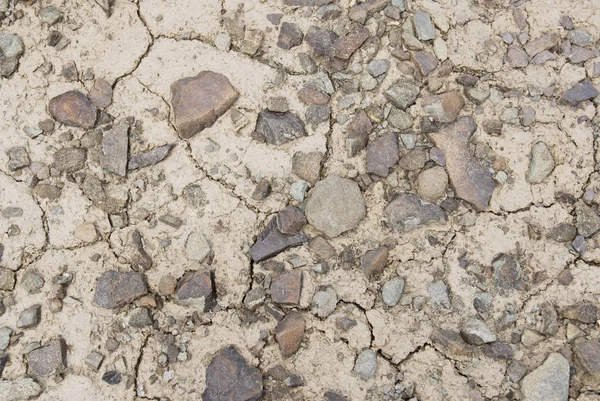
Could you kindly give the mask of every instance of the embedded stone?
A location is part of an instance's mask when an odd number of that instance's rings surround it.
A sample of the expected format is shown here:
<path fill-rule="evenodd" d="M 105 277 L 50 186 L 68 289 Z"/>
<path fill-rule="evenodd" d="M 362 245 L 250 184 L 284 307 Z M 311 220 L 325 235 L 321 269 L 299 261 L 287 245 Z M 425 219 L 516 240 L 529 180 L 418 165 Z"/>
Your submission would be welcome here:
<path fill-rule="evenodd" d="M 262 375 L 259 369 L 249 366 L 242 356 L 232 345 L 223 349 L 216 354 L 208 365 L 206 372 L 206 389 L 202 396 L 202 401 L 258 401 L 262 399 L 263 393 Z"/>
<path fill-rule="evenodd" d="M 123 306 L 148 293 L 148 289 L 143 274 L 135 272 L 129 272 L 107 271 L 101 275 L 96 285 L 96 289 L 94 297 L 94 303 L 99 306 L 108 309 L 118 308 Z"/>
<path fill-rule="evenodd" d="M 86 128 L 93 128 L 96 122 L 98 108 L 89 101 L 87 97 L 80 92 L 76 91 L 68 91 L 51 99 L 49 103 L 49 111 L 52 117 L 57 121 L 65 125 L 70 126 Z"/>
<path fill-rule="evenodd" d="M 301 119 L 295 114 L 290 112 L 282 113 L 273 112 L 268 110 L 264 110 L 259 113 L 255 131 L 258 136 L 269 144 L 274 145 L 281 145 L 306 135 L 304 125 Z"/>
<path fill-rule="evenodd" d="M 384 209 L 384 215 L 390 228 L 397 231 L 404 232 L 412 231 L 425 224 L 436 221 L 441 222 L 445 222 L 447 218 L 445 212 L 438 206 L 423 202 L 417 195 L 410 193 L 403 193 L 396 196 Z"/>
<path fill-rule="evenodd" d="M 290 312 L 275 326 L 274 333 L 281 353 L 284 358 L 286 358 L 296 353 L 300 347 L 303 340 L 306 323 L 301 314 L 297 312 Z"/>

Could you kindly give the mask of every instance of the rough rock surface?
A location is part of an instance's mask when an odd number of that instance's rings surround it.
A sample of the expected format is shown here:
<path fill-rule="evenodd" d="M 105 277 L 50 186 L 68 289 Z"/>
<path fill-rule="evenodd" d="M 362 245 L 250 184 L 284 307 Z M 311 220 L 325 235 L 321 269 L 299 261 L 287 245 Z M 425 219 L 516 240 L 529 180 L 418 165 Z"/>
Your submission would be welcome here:
<path fill-rule="evenodd" d="M 174 124 L 180 136 L 185 139 L 189 139 L 206 128 L 212 126 L 218 118 L 226 112 L 237 100 L 239 94 L 231 84 L 228 78 L 222 74 L 211 71 L 203 71 L 193 77 L 182 78 L 171 85 L 171 101 L 174 117 Z"/>
<path fill-rule="evenodd" d="M 97 118 L 97 107 L 89 101 L 85 95 L 77 91 L 68 91 L 51 99 L 48 106 L 49 111 L 52 117 L 57 121 L 68 126 L 88 128 L 93 128 Z"/>
<path fill-rule="evenodd" d="M 230 346 L 219 351 L 211 361 L 206 370 L 206 389 L 202 396 L 203 401 L 259 401 L 262 397 L 262 375 L 258 369 L 248 365 L 244 359 L 234 347 Z"/>
<path fill-rule="evenodd" d="M 567 401 L 569 398 L 569 364 L 565 357 L 557 353 L 553 353 L 548 357 L 544 363 L 524 378 L 521 383 L 521 388 L 524 401 Z"/>

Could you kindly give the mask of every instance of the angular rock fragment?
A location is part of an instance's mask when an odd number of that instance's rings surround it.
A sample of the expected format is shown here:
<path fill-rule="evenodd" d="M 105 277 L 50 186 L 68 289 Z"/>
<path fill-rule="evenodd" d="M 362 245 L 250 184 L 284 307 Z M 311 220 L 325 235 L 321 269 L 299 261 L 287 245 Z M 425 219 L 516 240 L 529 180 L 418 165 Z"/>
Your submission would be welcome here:
<path fill-rule="evenodd" d="M 321 106 L 315 105 L 317 106 L 308 106 L 305 116 L 307 123 L 309 123 L 313 126 L 317 125 L 324 122 L 329 121 L 331 115 L 331 111 L 329 106 Z"/>
<path fill-rule="evenodd" d="M 581 201 L 578 201 L 575 207 L 576 225 L 579 234 L 585 237 L 591 237 L 600 230 L 600 217 L 596 211 L 590 206 Z"/>
<path fill-rule="evenodd" d="M 465 342 L 458 332 L 441 328 L 437 328 L 432 334 L 431 337 L 432 342 L 453 355 L 460 356 L 472 357 L 475 353 L 474 347 Z"/>
<path fill-rule="evenodd" d="M 87 366 L 95 371 L 98 371 L 104 359 L 104 356 L 98 352 L 94 351 L 87 355 L 87 356 L 84 362 Z"/>
<path fill-rule="evenodd" d="M 433 95 L 429 96 L 423 100 L 422 105 L 423 109 L 428 116 L 437 122 L 448 123 L 455 121 L 464 105 L 464 100 L 458 91 L 452 91 L 439 95 Z"/>
<path fill-rule="evenodd" d="M 277 46 L 285 50 L 289 50 L 294 47 L 299 46 L 302 42 L 304 36 L 302 31 L 296 24 L 287 22 L 283 22 L 281 26 L 279 35 L 277 43 Z"/>
<path fill-rule="evenodd" d="M 332 31 L 315 26 L 311 26 L 308 30 L 305 36 L 305 40 L 306 42 L 312 50 L 314 55 L 318 57 L 332 54 L 333 52 L 332 48 L 334 43 L 338 38 L 338 35 Z"/>
<path fill-rule="evenodd" d="M 366 161 L 367 173 L 376 175 L 380 177 L 387 177 L 390 169 L 398 162 L 399 158 L 398 135 L 392 132 L 389 132 L 369 142 L 367 149 Z"/>
<path fill-rule="evenodd" d="M 242 356 L 232 345 L 223 349 L 216 354 L 209 364 L 206 371 L 206 389 L 202 396 L 202 401 L 258 401 L 262 399 L 263 393 L 262 374 L 258 369 L 248 365 Z"/>
<path fill-rule="evenodd" d="M 544 335 L 551 336 L 555 335 L 558 331 L 558 316 L 555 308 L 550 304 L 545 304 L 541 310 L 541 331 Z"/>
<path fill-rule="evenodd" d="M 264 303 L 266 296 L 264 289 L 261 287 L 256 287 L 246 293 L 243 303 L 245 308 L 249 310 L 254 311 L 260 307 Z"/>
<path fill-rule="evenodd" d="M 44 346 L 33 350 L 28 355 L 28 372 L 37 376 L 47 377 L 62 373 L 67 367 L 66 353 L 67 347 L 64 339 L 60 338 L 51 341 Z"/>
<path fill-rule="evenodd" d="M 431 302 L 434 307 L 442 307 L 448 309 L 451 307 L 450 299 L 448 292 L 448 288 L 444 281 L 438 280 L 430 285 L 428 288 L 428 294 L 430 298 Z"/>
<path fill-rule="evenodd" d="M 10 171 L 16 171 L 26 167 L 30 166 L 31 162 L 26 148 L 18 146 L 20 147 L 12 147 L 7 150 L 7 154 L 9 158 L 8 167 Z"/>
<path fill-rule="evenodd" d="M 433 221 L 446 222 L 446 214 L 439 206 L 424 203 L 417 195 L 409 193 L 403 193 L 396 196 L 384 209 L 384 214 L 387 220 L 389 227 L 397 231 L 406 232 L 411 231 L 429 222 Z"/>
<path fill-rule="evenodd" d="M 112 102 L 113 90 L 109 83 L 105 80 L 101 78 L 96 78 L 92 87 L 88 93 L 88 97 L 90 101 L 100 108 L 104 108 L 109 106 Z"/>
<path fill-rule="evenodd" d="M 378 59 L 370 62 L 367 66 L 367 71 L 372 77 L 376 78 L 381 76 L 386 73 L 389 69 L 391 64 L 389 60 L 383 59 Z"/>
<path fill-rule="evenodd" d="M 470 117 L 462 117 L 452 124 L 443 128 L 439 132 L 428 134 L 429 138 L 434 142 L 435 146 L 443 151 L 446 157 L 446 169 L 452 185 L 455 191 L 456 196 L 469 202 L 480 210 L 487 208 L 493 192 L 498 184 L 492 177 L 490 173 L 477 162 L 469 150 L 469 140 L 476 130 L 475 121 Z"/>
<path fill-rule="evenodd" d="M 54 153 L 54 167 L 58 170 L 64 172 L 74 172 L 79 170 L 83 168 L 85 164 L 87 157 L 87 150 L 84 148 L 68 148 L 66 149 L 62 149 Z"/>
<path fill-rule="evenodd" d="M 367 115 L 363 110 L 359 110 L 355 115 L 347 127 L 346 140 L 346 146 L 349 157 L 354 157 L 367 146 L 369 135 L 373 129 L 371 121 Z"/>
<path fill-rule="evenodd" d="M 264 33 L 262 30 L 254 29 L 247 29 L 245 32 L 244 38 L 239 47 L 240 51 L 248 55 L 252 56 L 256 54 L 261 45 L 264 38 Z"/>
<path fill-rule="evenodd" d="M 510 345 L 497 341 L 492 342 L 484 344 L 482 348 L 483 353 L 488 357 L 493 359 L 502 360 L 508 360 L 513 359 L 514 353 Z"/>
<path fill-rule="evenodd" d="M 597 97 L 600 93 L 596 88 L 590 81 L 586 79 L 576 84 L 570 89 L 568 89 L 560 99 L 560 103 L 572 105 L 576 105 L 581 102 L 587 100 Z"/>
<path fill-rule="evenodd" d="M 526 52 L 519 48 L 515 46 L 510 46 L 506 54 L 504 59 L 508 66 L 512 68 L 521 68 L 526 67 L 529 63 L 529 58 Z"/>
<path fill-rule="evenodd" d="M 0 77 L 10 77 L 17 69 L 19 64 L 19 60 L 24 52 L 24 44 L 18 35 L 14 34 L 0 34 Z"/>
<path fill-rule="evenodd" d="M 279 346 L 280 351 L 283 357 L 286 358 L 296 353 L 300 347 L 304 337 L 304 333 L 306 325 L 305 321 L 300 313 L 296 312 L 289 312 L 274 328 L 275 337 Z"/>
<path fill-rule="evenodd" d="M 383 269 L 387 264 L 388 260 L 389 252 L 388 248 L 384 246 L 379 247 L 368 251 L 360 258 L 361 267 L 366 277 L 369 277 L 380 274 L 383 270 Z"/>
<path fill-rule="evenodd" d="M 545 50 L 547 50 L 557 45 L 558 45 L 560 39 L 559 34 L 553 33 L 551 34 L 545 34 L 540 37 L 533 40 L 528 41 L 524 46 L 525 50 L 530 57 L 532 57 Z"/>
<path fill-rule="evenodd" d="M 573 224 L 567 223 L 560 223 L 553 227 L 547 235 L 547 237 L 555 241 L 560 242 L 565 242 L 569 243 L 573 241 L 577 235 L 577 230 Z"/>
<path fill-rule="evenodd" d="M 102 376 L 102 381 L 103 381 L 110 385 L 116 385 L 122 382 L 122 377 L 121 373 L 115 370 L 110 370 L 105 372 Z"/>
<path fill-rule="evenodd" d="M 598 308 L 594 304 L 584 301 L 577 304 L 564 308 L 561 312 L 561 316 L 565 318 L 578 321 L 583 323 L 590 324 L 594 324 L 598 319 Z"/>
<path fill-rule="evenodd" d="M 76 91 L 68 91 L 51 99 L 49 103 L 49 111 L 52 117 L 57 121 L 65 125 L 70 126 L 86 128 L 93 128 L 97 119 L 97 109 L 95 105 L 90 102 L 87 97 L 80 92 Z"/>
<path fill-rule="evenodd" d="M 20 313 L 19 318 L 17 322 L 17 327 L 22 329 L 26 329 L 34 327 L 38 325 L 41 319 L 41 304 L 36 304 L 24 310 Z"/>
<path fill-rule="evenodd" d="M 577 343 L 574 345 L 573 350 L 577 359 L 587 373 L 591 375 L 596 380 L 600 378 L 600 343 L 594 339 Z"/>
<path fill-rule="evenodd" d="M 369 29 L 362 27 L 360 27 L 348 33 L 346 36 L 338 38 L 333 45 L 333 55 L 341 59 L 345 60 L 349 59 L 356 50 L 369 38 L 370 34 Z"/>
<path fill-rule="evenodd" d="M 337 176 L 330 176 L 317 183 L 310 193 L 310 196 L 306 204 L 305 212 L 308 222 L 320 231 L 324 233 L 329 237 L 336 237 L 343 233 L 352 229 L 366 216 L 366 208 L 364 199 L 359 187 L 354 181 Z"/>
<path fill-rule="evenodd" d="M 298 246 L 309 240 L 304 233 L 300 232 L 292 235 L 282 233 L 277 226 L 277 218 L 272 218 L 267 225 L 259 235 L 250 250 L 250 257 L 255 262 L 259 262 L 272 257 L 282 252 L 291 247 Z"/>
<path fill-rule="evenodd" d="M 554 168 L 554 159 L 550 151 L 544 142 L 536 142 L 532 148 L 532 156 L 530 168 L 528 174 L 528 179 L 530 183 L 535 184 L 541 183 L 551 173 Z"/>
<path fill-rule="evenodd" d="M 94 298 L 94 303 L 99 306 L 108 309 L 118 308 L 123 306 L 148 293 L 148 289 L 143 274 L 135 272 L 129 272 L 107 271 L 100 276 L 97 283 Z"/>
<path fill-rule="evenodd" d="M 210 243 L 204 234 L 200 231 L 196 230 L 189 234 L 186 243 L 186 257 L 190 260 L 201 262 L 210 254 L 211 248 Z"/>
<path fill-rule="evenodd" d="M 330 96 L 322 90 L 315 88 L 311 85 L 305 85 L 298 93 L 298 97 L 303 103 L 313 105 L 327 105 L 330 100 Z"/>
<path fill-rule="evenodd" d="M 100 157 L 100 163 L 103 169 L 109 172 L 125 178 L 127 171 L 129 140 L 128 136 L 129 126 L 124 119 L 111 129 L 103 133 Z"/>
<path fill-rule="evenodd" d="M 292 158 L 292 173 L 313 185 L 319 180 L 323 157 L 323 152 L 312 152 L 308 153 L 300 152 L 296 152 Z"/>
<path fill-rule="evenodd" d="M 273 279 L 270 287 L 272 300 L 277 303 L 284 304 L 297 305 L 300 300 L 300 296 L 302 288 L 302 271 L 297 270 L 287 273 L 281 274 Z"/>
<path fill-rule="evenodd" d="M 259 138 L 272 145 L 281 145 L 306 135 L 304 125 L 302 121 L 298 116 L 291 112 L 281 113 L 272 112 L 268 110 L 264 110 L 259 113 L 255 131 Z"/>
<path fill-rule="evenodd" d="M 277 214 L 276 219 L 278 230 L 283 234 L 293 235 L 297 233 L 303 228 L 307 221 L 302 210 L 296 207 L 290 206 L 285 208 Z"/>
<path fill-rule="evenodd" d="M 461 328 L 461 334 L 464 340 L 468 343 L 474 345 L 480 345 L 496 341 L 496 337 L 491 331 L 485 324 L 485 323 L 478 319 L 472 318 L 465 322 Z"/>
<path fill-rule="evenodd" d="M 134 155 L 130 157 L 127 167 L 128 170 L 134 170 L 154 165 L 160 162 L 165 159 L 174 145 L 170 144 L 166 144 L 168 145 L 159 146 L 151 150 Z"/>
<path fill-rule="evenodd" d="M 434 55 L 427 51 L 411 51 L 411 57 L 414 63 L 417 67 L 423 76 L 426 76 L 438 67 L 439 63 L 437 59 Z"/>
<path fill-rule="evenodd" d="M 384 92 L 385 98 L 396 107 L 402 110 L 406 110 L 410 106 L 415 103 L 417 97 L 420 91 L 419 87 L 415 81 L 407 80 L 398 80 Z"/>
<path fill-rule="evenodd" d="M 552 353 L 543 364 L 526 376 L 521 382 L 522 401 L 568 401 L 569 397 L 569 386 L 570 368 L 567 359 L 559 353 Z"/>
<path fill-rule="evenodd" d="M 178 281 L 174 298 L 177 302 L 183 305 L 195 307 L 201 311 L 206 312 L 216 305 L 216 297 L 214 290 L 213 280 L 209 271 L 198 271 L 196 272 L 188 272 Z"/>
<path fill-rule="evenodd" d="M 33 399 L 42 393 L 42 387 L 32 378 L 24 376 L 19 377 L 19 378 L 7 380 L 0 380 L 0 398 L 4 401 L 17 401 Z"/>
<path fill-rule="evenodd" d="M 174 125 L 182 139 L 188 139 L 210 126 L 234 104 L 239 95 L 226 76 L 210 71 L 202 71 L 198 75 L 181 79 L 171 84 L 171 103 L 174 115 Z"/>
<path fill-rule="evenodd" d="M 426 11 L 418 9 L 415 13 L 413 17 L 413 21 L 417 38 L 422 41 L 426 41 L 435 39 L 435 29 L 433 23 L 429 14 Z"/>
<path fill-rule="evenodd" d="M 509 290 L 515 288 L 519 282 L 521 277 L 522 271 L 521 267 L 517 259 L 512 255 L 502 253 L 495 258 L 492 263 L 494 281 L 497 286 L 505 290 Z"/>

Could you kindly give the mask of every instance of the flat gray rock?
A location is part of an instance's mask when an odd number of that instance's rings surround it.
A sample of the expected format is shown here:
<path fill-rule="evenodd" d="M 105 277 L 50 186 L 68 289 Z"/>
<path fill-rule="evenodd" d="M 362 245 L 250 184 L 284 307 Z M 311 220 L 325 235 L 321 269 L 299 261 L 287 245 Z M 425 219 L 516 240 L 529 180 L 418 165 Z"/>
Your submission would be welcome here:
<path fill-rule="evenodd" d="M 371 350 L 363 350 L 358 356 L 355 362 L 354 371 L 358 376 L 365 380 L 374 379 L 377 367 L 377 355 L 375 351 Z"/>
<path fill-rule="evenodd" d="M 436 34 L 434 26 L 430 16 L 426 11 L 422 10 L 417 10 L 414 15 L 413 20 L 416 33 L 419 40 L 424 41 L 431 40 L 435 39 Z"/>
<path fill-rule="evenodd" d="M 522 401 L 568 401 L 569 397 L 569 386 L 570 370 L 569 363 L 565 357 L 558 353 L 552 353 L 543 364 L 525 377 L 521 383 Z"/>
<path fill-rule="evenodd" d="M 352 229 L 366 216 L 366 208 L 364 199 L 357 183 L 351 180 L 337 176 L 330 176 L 316 183 L 310 194 L 310 196 L 306 204 L 305 212 L 308 222 L 329 237 L 336 237 L 343 233 Z"/>
<path fill-rule="evenodd" d="M 0 380 L 0 399 L 4 401 L 21 401 L 35 398 L 42 393 L 42 387 L 32 378 L 23 376 L 16 379 L 8 380 Z"/>
<path fill-rule="evenodd" d="M 100 162 L 101 165 L 104 170 L 122 177 L 125 177 L 127 172 L 129 140 L 128 136 L 129 128 L 128 124 L 123 120 L 111 129 L 104 132 L 101 145 Z"/>
<path fill-rule="evenodd" d="M 540 141 L 535 143 L 532 148 L 532 157 L 530 167 L 528 174 L 528 179 L 530 183 L 535 184 L 541 183 L 553 170 L 555 165 L 553 156 L 545 143 Z"/>
<path fill-rule="evenodd" d="M 480 345 L 493 342 L 498 338 L 494 335 L 484 322 L 476 318 L 472 318 L 465 322 L 461 328 L 460 332 L 464 340 L 468 343 L 472 345 Z"/>
<path fill-rule="evenodd" d="M 429 204 L 422 201 L 417 195 L 409 193 L 404 193 L 396 196 L 384 209 L 384 214 L 390 227 L 394 230 L 404 232 L 412 231 L 423 225 L 433 221 L 444 222 L 447 218 L 445 213 L 440 207 L 433 204 Z"/>
<path fill-rule="evenodd" d="M 259 113 L 255 131 L 259 138 L 272 145 L 281 145 L 306 135 L 303 121 L 295 114 L 290 112 L 281 113 L 273 112 L 268 110 L 264 110 Z"/>
<path fill-rule="evenodd" d="M 258 236 L 255 243 L 250 250 L 250 256 L 254 262 L 259 262 L 272 257 L 292 247 L 298 246 L 309 240 L 304 233 L 300 232 L 293 234 L 285 234 L 281 232 L 277 225 L 277 218 L 272 218 L 265 228 Z"/>
<path fill-rule="evenodd" d="M 29 353 L 27 358 L 28 362 L 28 372 L 37 376 L 46 377 L 52 376 L 63 372 L 67 367 L 67 347 L 64 339 L 60 338 L 51 341 L 42 347 L 34 349 Z"/>
<path fill-rule="evenodd" d="M 97 283 L 94 298 L 94 303 L 103 308 L 110 309 L 121 307 L 148 293 L 148 289 L 143 274 L 135 272 L 129 272 L 107 271 L 100 276 Z"/>
<path fill-rule="evenodd" d="M 583 101 L 592 99 L 598 96 L 600 93 L 596 88 L 590 81 L 586 79 L 574 85 L 572 88 L 568 89 L 560 99 L 560 102 L 564 104 L 575 105 Z"/>

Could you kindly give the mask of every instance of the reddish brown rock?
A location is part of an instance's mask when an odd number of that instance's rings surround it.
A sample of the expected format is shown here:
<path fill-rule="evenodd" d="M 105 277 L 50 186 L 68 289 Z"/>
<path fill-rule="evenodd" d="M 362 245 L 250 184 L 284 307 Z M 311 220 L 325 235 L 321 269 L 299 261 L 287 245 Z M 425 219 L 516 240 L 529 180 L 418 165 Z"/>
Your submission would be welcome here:
<path fill-rule="evenodd" d="M 274 330 L 276 339 L 283 357 L 286 358 L 297 352 L 303 340 L 306 323 L 299 312 L 289 312 L 276 326 Z"/>
<path fill-rule="evenodd" d="M 374 275 L 380 274 L 385 266 L 387 265 L 389 252 L 388 248 L 384 246 L 381 246 L 377 248 L 366 252 L 360 259 L 361 266 L 366 277 L 370 277 Z"/>
<path fill-rule="evenodd" d="M 337 57 L 341 59 L 345 60 L 349 59 L 356 50 L 367 40 L 370 35 L 370 31 L 366 28 L 362 27 L 349 32 L 346 36 L 338 38 L 333 45 L 333 54 Z"/>
<path fill-rule="evenodd" d="M 180 136 L 185 139 L 191 138 L 204 129 L 213 125 L 217 119 L 227 111 L 237 99 L 239 95 L 226 76 L 210 71 L 202 71 L 198 75 L 181 79 L 171 84 L 171 100 L 174 116 L 174 124 Z"/>
<path fill-rule="evenodd" d="M 258 401 L 262 399 L 263 392 L 262 383 L 262 373 L 256 368 L 249 366 L 242 356 L 232 345 L 218 352 L 209 364 L 206 371 L 206 389 L 202 396 L 202 401 Z"/>
<path fill-rule="evenodd" d="M 366 162 L 367 172 L 381 177 L 387 177 L 390 169 L 399 161 L 399 155 L 398 138 L 397 133 L 389 132 L 369 142 L 367 149 Z"/>
<path fill-rule="evenodd" d="M 469 202 L 480 210 L 487 208 L 493 192 L 497 185 L 496 181 L 492 178 L 490 172 L 479 164 L 472 155 L 469 148 L 469 140 L 476 130 L 475 121 L 470 117 L 462 117 L 454 123 L 443 128 L 437 133 L 427 134 L 435 146 L 443 151 L 446 157 L 446 169 L 455 192 L 456 196 Z"/>
<path fill-rule="evenodd" d="M 565 318 L 578 321 L 584 323 L 592 324 L 597 322 L 598 316 L 598 308 L 594 304 L 584 301 L 577 304 L 569 306 L 565 308 L 561 312 L 561 316 Z"/>
<path fill-rule="evenodd" d="M 281 233 L 285 234 L 292 235 L 297 233 L 303 228 L 307 221 L 303 211 L 296 207 L 292 207 L 290 206 L 285 208 L 278 213 L 276 217 L 277 227 Z"/>
<path fill-rule="evenodd" d="M 86 128 L 93 128 L 97 118 L 97 107 L 89 101 L 87 97 L 80 92 L 76 91 L 68 91 L 51 99 L 49 103 L 49 111 L 52 117 L 57 121 L 65 125 L 70 126 Z"/>
<path fill-rule="evenodd" d="M 310 85 L 305 85 L 298 93 L 298 97 L 304 104 L 311 105 L 326 105 L 329 103 L 330 97 L 328 94 L 318 89 L 317 89 Z"/>
<path fill-rule="evenodd" d="M 201 272 L 191 272 L 184 275 L 178 282 L 174 297 L 177 302 L 184 305 L 193 306 L 197 306 L 203 311 L 208 311 L 215 305 L 216 301 L 211 273 L 208 271 L 203 271 Z"/>
<path fill-rule="evenodd" d="M 302 31 L 296 24 L 287 22 L 283 22 L 281 26 L 277 44 L 281 49 L 288 50 L 301 44 L 304 36 Z"/>
<path fill-rule="evenodd" d="M 274 278 L 270 287 L 272 300 L 277 303 L 297 305 L 299 303 L 302 286 L 302 271 L 296 270 L 291 272 L 282 274 Z"/>
<path fill-rule="evenodd" d="M 281 232 L 278 227 L 276 218 L 272 218 L 262 232 L 258 236 L 250 251 L 250 257 L 255 262 L 259 262 L 272 257 L 286 250 L 286 249 L 300 245 L 309 240 L 304 233 L 300 232 L 290 235 Z"/>
<path fill-rule="evenodd" d="M 88 94 L 89 100 L 97 106 L 101 108 L 104 108 L 108 106 L 112 103 L 113 90 L 108 82 L 101 78 L 96 78 L 93 85 Z"/>
<path fill-rule="evenodd" d="M 309 153 L 297 152 L 293 155 L 292 162 L 292 173 L 314 186 L 317 181 L 319 180 L 323 158 L 323 152 L 311 152 Z"/>
<path fill-rule="evenodd" d="M 415 51 L 411 53 L 411 57 L 414 63 L 417 67 L 423 76 L 426 76 L 438 67 L 439 63 L 437 59 L 434 55 L 427 51 Z"/>
<path fill-rule="evenodd" d="M 451 91 L 438 95 L 432 95 L 423 99 L 422 106 L 425 113 L 435 121 L 443 123 L 449 123 L 455 121 L 457 118 L 464 105 L 464 99 L 458 91 Z"/>

